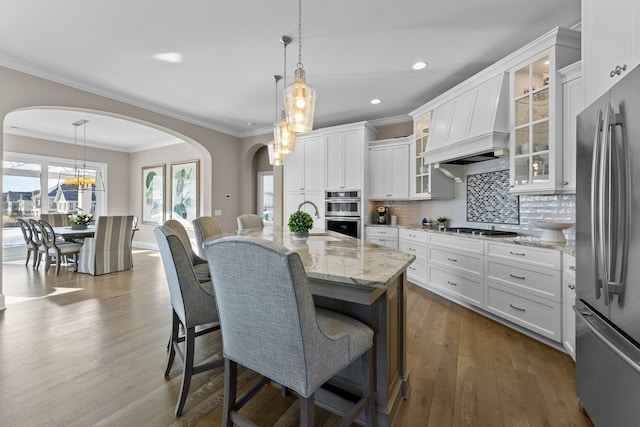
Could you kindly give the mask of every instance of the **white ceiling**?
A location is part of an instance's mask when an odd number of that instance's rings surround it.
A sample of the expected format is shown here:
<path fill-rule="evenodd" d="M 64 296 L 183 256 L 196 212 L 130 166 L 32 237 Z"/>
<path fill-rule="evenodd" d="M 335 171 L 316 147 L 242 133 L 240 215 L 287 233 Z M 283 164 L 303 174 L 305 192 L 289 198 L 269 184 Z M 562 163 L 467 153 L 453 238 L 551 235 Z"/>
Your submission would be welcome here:
<path fill-rule="evenodd" d="M 275 87 L 271 75 L 283 73 L 283 49 L 279 39 L 284 34 L 295 39 L 287 50 L 289 82 L 297 61 L 297 1 L 212 0 L 115 0 L 96 2 L 81 0 L 31 0 L 27 1 L 3 1 L 0 17 L 0 64 L 54 80 L 241 137 L 266 132 L 275 119 Z M 580 0 L 477 0 L 455 1 L 416 0 L 303 0 L 303 61 L 308 83 L 317 88 L 315 128 L 364 120 L 397 119 L 556 26 L 570 27 L 580 21 Z M 16 133 L 11 126 L 60 135 L 66 129 L 71 134 L 69 117 L 64 114 L 45 118 L 43 112 L 19 117 L 20 122 L 4 123 L 5 132 Z M 177 64 L 158 61 L 152 55 L 165 52 L 181 52 L 184 62 Z M 98 135 L 98 118 L 88 129 L 87 142 Z M 412 71 L 411 65 L 420 59 L 430 64 L 424 71 Z M 134 140 L 126 140 L 123 151 L 137 151 Z M 370 105 L 371 98 L 381 98 L 382 104 Z"/>

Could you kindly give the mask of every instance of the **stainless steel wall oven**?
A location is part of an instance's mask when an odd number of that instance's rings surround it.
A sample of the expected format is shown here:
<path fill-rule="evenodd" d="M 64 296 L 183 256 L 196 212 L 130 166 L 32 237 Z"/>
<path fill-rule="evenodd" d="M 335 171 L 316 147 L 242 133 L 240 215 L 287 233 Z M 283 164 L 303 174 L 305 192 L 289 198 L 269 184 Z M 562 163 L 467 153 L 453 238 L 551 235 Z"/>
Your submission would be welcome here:
<path fill-rule="evenodd" d="M 360 237 L 361 205 L 360 191 L 355 190 L 353 191 L 327 191 L 325 195 L 325 222 L 326 229 L 332 231 L 358 238 Z"/>

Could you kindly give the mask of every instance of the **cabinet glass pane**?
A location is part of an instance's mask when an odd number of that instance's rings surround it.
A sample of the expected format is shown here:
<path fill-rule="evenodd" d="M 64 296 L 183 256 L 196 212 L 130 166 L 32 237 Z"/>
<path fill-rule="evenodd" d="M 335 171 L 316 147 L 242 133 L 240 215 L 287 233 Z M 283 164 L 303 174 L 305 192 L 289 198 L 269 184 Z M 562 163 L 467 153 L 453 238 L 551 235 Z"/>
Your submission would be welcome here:
<path fill-rule="evenodd" d="M 516 139 L 516 155 L 523 154 L 528 154 L 530 151 L 530 144 L 529 129 L 529 125 L 522 128 L 516 129 L 515 133 Z"/>
<path fill-rule="evenodd" d="M 515 75 L 514 86 L 514 93 L 516 96 L 529 93 L 531 89 L 530 81 L 530 77 L 529 66 L 526 66 L 516 71 Z"/>
<path fill-rule="evenodd" d="M 549 179 L 549 153 L 540 153 L 542 154 L 532 156 L 532 170 L 533 182 L 537 183 L 542 182 L 547 182 Z"/>
<path fill-rule="evenodd" d="M 531 80 L 532 88 L 541 88 L 545 86 L 548 86 L 550 77 L 549 70 L 549 66 L 550 62 L 548 56 L 546 56 L 532 64 L 532 73 Z"/>
<path fill-rule="evenodd" d="M 516 101 L 515 109 L 516 121 L 516 127 L 527 123 L 530 121 L 529 112 L 530 111 L 529 106 L 529 96 L 524 96 Z"/>
<path fill-rule="evenodd" d="M 420 178 L 422 178 L 422 192 L 424 193 L 428 193 L 429 191 L 429 175 L 424 175 Z"/>
<path fill-rule="evenodd" d="M 423 192 L 422 185 L 422 177 L 420 176 L 416 176 L 416 187 L 415 189 L 416 193 L 421 193 Z"/>
<path fill-rule="evenodd" d="M 535 121 L 548 118 L 549 116 L 549 93 L 548 86 L 532 95 L 533 111 L 533 120 Z"/>
<path fill-rule="evenodd" d="M 530 156 L 523 156 L 515 159 L 515 185 L 529 184 L 529 162 Z"/>
<path fill-rule="evenodd" d="M 549 121 L 543 121 L 532 126 L 533 148 L 533 152 L 545 151 L 549 149 Z"/>

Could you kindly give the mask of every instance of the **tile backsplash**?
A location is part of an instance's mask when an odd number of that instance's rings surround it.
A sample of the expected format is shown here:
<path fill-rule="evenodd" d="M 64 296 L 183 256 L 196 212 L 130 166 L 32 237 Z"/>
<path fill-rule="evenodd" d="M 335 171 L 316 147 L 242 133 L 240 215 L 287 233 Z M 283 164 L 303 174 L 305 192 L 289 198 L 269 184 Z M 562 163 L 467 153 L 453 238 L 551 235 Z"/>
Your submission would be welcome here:
<path fill-rule="evenodd" d="M 511 230 L 532 235 L 539 235 L 543 232 L 532 223 L 539 219 L 550 220 L 575 221 L 576 203 L 575 195 L 523 196 L 519 196 L 519 210 L 520 224 L 516 225 L 495 223 L 473 222 L 467 220 L 467 181 L 466 176 L 464 182 L 456 184 L 454 200 L 405 201 L 383 202 L 370 202 L 369 211 L 373 212 L 374 206 L 384 205 L 389 207 L 392 215 L 397 215 L 398 225 L 412 225 L 419 224 L 423 218 L 434 219 L 439 216 L 448 216 L 450 227 L 470 227 L 483 228 L 494 224 L 496 229 Z M 507 160 L 498 159 L 469 165 L 465 169 L 465 175 L 472 175 L 509 169 Z M 564 230 L 565 235 L 568 240 L 575 240 L 575 227 Z"/>

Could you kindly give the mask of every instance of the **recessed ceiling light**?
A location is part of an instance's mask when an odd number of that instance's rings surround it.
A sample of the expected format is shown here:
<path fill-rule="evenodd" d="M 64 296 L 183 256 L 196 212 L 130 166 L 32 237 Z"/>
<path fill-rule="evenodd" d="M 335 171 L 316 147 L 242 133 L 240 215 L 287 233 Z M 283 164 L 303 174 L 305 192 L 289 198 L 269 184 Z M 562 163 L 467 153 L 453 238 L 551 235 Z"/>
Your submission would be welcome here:
<path fill-rule="evenodd" d="M 181 63 L 182 61 L 182 56 L 180 53 L 172 52 L 167 52 L 165 53 L 159 53 L 154 55 L 155 59 L 167 62 L 174 63 Z"/>
<path fill-rule="evenodd" d="M 381 103 L 381 100 L 376 98 L 375 98 L 370 101 L 371 104 L 376 105 Z"/>
<path fill-rule="evenodd" d="M 427 62 L 419 61 L 421 62 L 417 62 L 412 66 L 413 70 L 421 70 L 427 67 Z"/>
<path fill-rule="evenodd" d="M 550 63 L 549 59 L 548 61 L 547 59 L 544 63 L 545 65 L 549 65 Z"/>
<path fill-rule="evenodd" d="M 257 124 L 254 122 L 249 121 L 248 123 L 247 121 L 247 126 L 254 126 Z"/>

